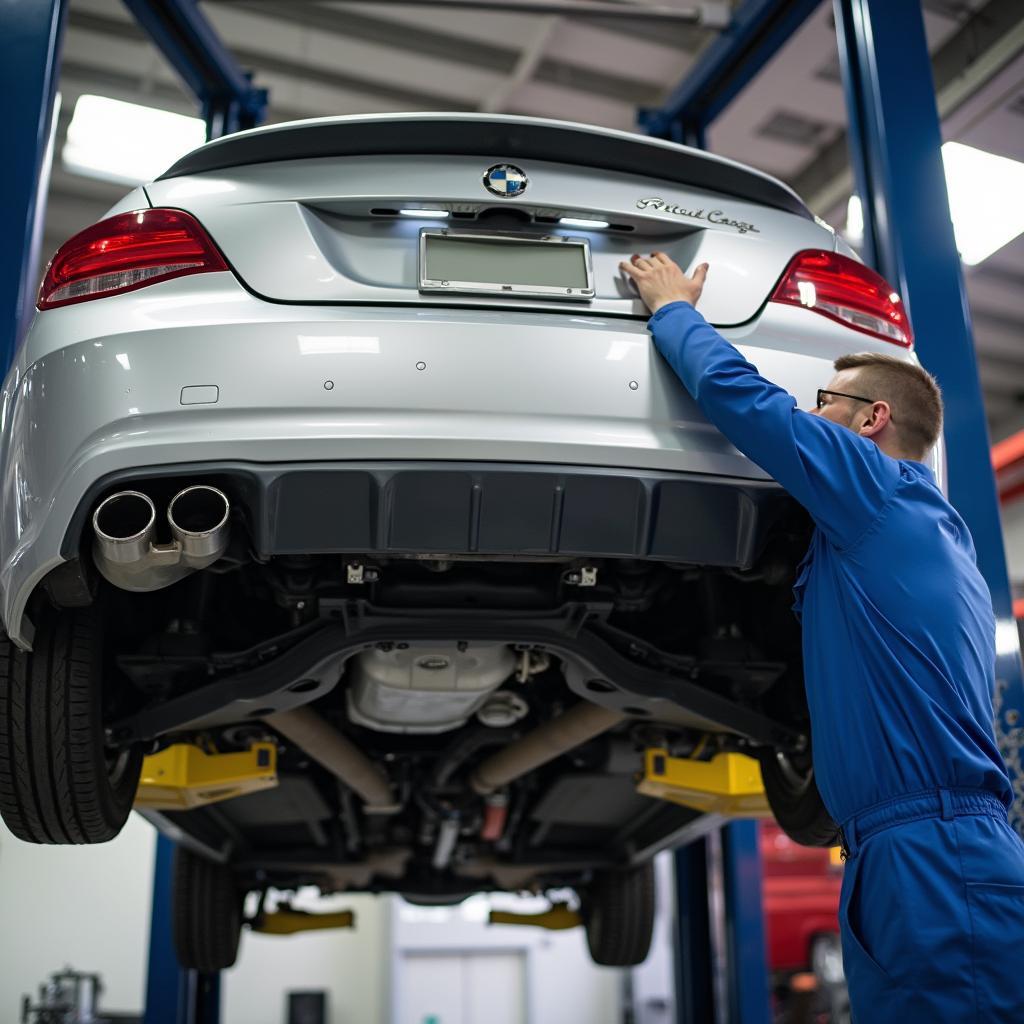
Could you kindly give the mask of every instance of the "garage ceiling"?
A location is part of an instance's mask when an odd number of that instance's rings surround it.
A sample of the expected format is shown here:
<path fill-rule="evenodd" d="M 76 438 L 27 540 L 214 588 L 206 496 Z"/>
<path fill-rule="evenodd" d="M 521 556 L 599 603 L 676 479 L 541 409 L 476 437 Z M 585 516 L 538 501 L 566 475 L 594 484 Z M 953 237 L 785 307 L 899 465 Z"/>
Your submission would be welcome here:
<path fill-rule="evenodd" d="M 670 22 L 513 12 L 515 0 L 504 11 L 452 9 L 417 3 L 268 0 L 207 0 L 201 6 L 241 65 L 255 72 L 255 83 L 270 89 L 269 122 L 333 114 L 412 110 L 477 110 L 563 118 L 629 130 L 635 126 L 637 106 L 660 104 L 715 35 L 713 30 Z M 708 141 L 713 151 L 757 166 L 791 183 L 819 215 L 841 227 L 852 184 L 845 142 L 845 110 L 830 3 L 826 2 L 712 127 Z M 1024 161 L 1024 6 L 1017 0 L 922 0 L 946 137 Z M 151 45 L 120 0 L 71 0 L 60 85 L 62 100 L 57 153 L 77 97 L 88 91 L 192 114 L 197 108 L 162 55 Z M 966 274 L 990 427 L 995 441 L 1024 426 L 1024 239 L 1020 238 Z M 73 233 L 100 217 L 126 190 L 65 172 L 56 160 L 43 239 L 47 255 Z M 658 0 L 657 6 L 691 7 L 691 0 Z M 1005 31 L 1006 11 L 1014 11 L 1015 29 Z"/>

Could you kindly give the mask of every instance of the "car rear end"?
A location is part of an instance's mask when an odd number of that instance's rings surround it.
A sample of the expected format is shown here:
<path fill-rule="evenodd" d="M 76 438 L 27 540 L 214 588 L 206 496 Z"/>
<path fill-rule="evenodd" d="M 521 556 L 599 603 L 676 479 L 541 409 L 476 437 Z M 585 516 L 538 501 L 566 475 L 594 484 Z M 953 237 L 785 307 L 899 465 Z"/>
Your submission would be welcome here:
<path fill-rule="evenodd" d="M 716 758 L 760 757 L 766 800 L 790 836 L 813 845 L 836 831 L 813 784 L 797 625 L 790 612 L 792 571 L 806 548 L 806 524 L 780 488 L 711 427 L 649 340 L 646 311 L 617 267 L 634 252 L 665 251 L 685 267 L 712 265 L 700 310 L 762 370 L 809 407 L 839 354 L 868 348 L 913 359 L 906 316 L 886 283 L 855 261 L 782 183 L 726 160 L 636 135 L 525 118 L 443 114 L 325 119 L 237 134 L 198 149 L 61 248 L 47 270 L 34 323 L 3 388 L 0 466 L 0 579 L 7 683 L 0 682 L 0 812 L 19 837 L 34 842 L 100 842 L 115 836 L 134 804 L 183 844 L 176 904 L 196 935 L 219 928 L 225 944 L 213 961 L 179 945 L 182 965 L 217 970 L 233 960 L 240 920 L 221 925 L 196 890 L 235 894 L 316 884 L 324 891 L 397 891 L 425 903 L 456 902 L 474 891 L 575 888 L 595 961 L 622 966 L 643 960 L 653 925 L 652 855 L 687 836 L 707 804 L 649 796 L 636 780 L 667 755 L 706 775 Z M 230 765 L 262 753 L 271 760 L 252 769 L 259 788 L 212 805 L 145 803 L 157 759 Z M 87 700 L 91 725 L 72 741 L 48 707 L 79 715 Z M 74 793 L 58 792 L 50 767 L 75 758 Z M 11 736 L 44 753 L 26 763 Z"/>
<path fill-rule="evenodd" d="M 837 356 L 856 348 L 911 356 L 905 316 L 886 286 L 839 251 L 842 245 L 783 184 L 730 161 L 629 134 L 526 118 L 461 115 L 328 118 L 242 133 L 204 146 L 119 204 L 106 220 L 61 250 L 47 274 L 35 323 L 5 384 L 0 581 L 6 627 L 18 644 L 32 639 L 25 608 L 41 579 L 81 552 L 92 511 L 105 494 L 148 478 L 230 479 L 259 557 L 314 551 L 511 556 L 526 554 L 658 559 L 750 568 L 763 544 L 778 501 L 776 487 L 707 423 L 650 343 L 644 308 L 617 266 L 633 252 L 662 249 L 685 267 L 712 264 L 700 311 L 768 375 L 809 406 Z"/>

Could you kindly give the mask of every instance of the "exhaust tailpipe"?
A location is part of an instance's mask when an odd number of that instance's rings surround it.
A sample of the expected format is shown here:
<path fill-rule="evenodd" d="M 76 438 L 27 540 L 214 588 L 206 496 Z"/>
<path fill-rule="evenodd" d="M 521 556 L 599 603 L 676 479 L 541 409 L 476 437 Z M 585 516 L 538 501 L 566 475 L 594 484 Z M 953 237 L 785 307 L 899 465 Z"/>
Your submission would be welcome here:
<path fill-rule="evenodd" d="M 181 546 L 183 558 L 191 569 L 203 568 L 222 556 L 226 550 L 229 538 L 228 523 L 230 504 L 223 492 L 209 485 L 193 485 L 182 490 L 171 500 L 167 512 L 167 518 L 174 538 Z"/>
<path fill-rule="evenodd" d="M 139 491 L 119 491 L 100 503 L 93 514 L 94 544 L 94 560 L 102 575 L 115 586 L 132 592 L 150 592 L 169 586 L 194 571 L 210 565 L 224 554 L 228 545 L 230 504 L 223 491 L 208 485 L 194 485 L 181 490 L 168 505 L 167 516 L 173 540 L 168 544 L 156 544 L 156 510 L 151 498 Z"/>
<path fill-rule="evenodd" d="M 156 512 L 154 504 L 148 496 L 138 491 L 121 491 L 107 498 L 96 509 L 93 516 L 93 526 L 96 540 L 95 549 L 98 563 L 106 562 L 116 565 L 128 565 L 138 562 L 145 557 L 154 539 Z"/>

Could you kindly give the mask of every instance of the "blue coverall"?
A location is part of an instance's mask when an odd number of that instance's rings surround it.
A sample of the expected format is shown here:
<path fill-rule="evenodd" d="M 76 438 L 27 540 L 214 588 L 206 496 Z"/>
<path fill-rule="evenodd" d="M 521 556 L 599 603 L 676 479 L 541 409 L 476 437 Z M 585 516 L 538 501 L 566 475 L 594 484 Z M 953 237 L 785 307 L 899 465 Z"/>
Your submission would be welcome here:
<path fill-rule="evenodd" d="M 919 462 L 890 458 L 871 441 L 830 420 L 800 411 L 792 395 L 765 379 L 686 302 L 674 302 L 661 308 L 648 323 L 656 344 L 711 422 L 739 449 L 778 481 L 813 517 L 817 528 L 796 580 L 794 610 L 802 617 L 805 684 L 811 719 L 815 776 L 826 807 L 841 826 L 848 849 L 840 907 L 842 946 L 856 1024 L 1024 1024 L 1024 843 L 1006 822 L 1012 791 L 993 733 L 994 618 L 990 594 L 976 566 L 974 545 L 964 522 L 938 489 L 931 470 Z"/>

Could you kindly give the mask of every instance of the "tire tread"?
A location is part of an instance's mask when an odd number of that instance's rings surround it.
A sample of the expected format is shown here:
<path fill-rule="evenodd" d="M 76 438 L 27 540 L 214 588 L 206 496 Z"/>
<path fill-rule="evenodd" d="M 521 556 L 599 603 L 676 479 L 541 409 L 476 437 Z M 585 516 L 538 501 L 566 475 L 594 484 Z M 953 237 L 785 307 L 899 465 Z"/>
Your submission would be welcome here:
<path fill-rule="evenodd" d="M 131 809 L 141 767 L 141 751 L 131 751 L 124 774 L 115 787 L 111 783 L 104 758 L 102 723 L 102 681 L 99 628 L 91 609 L 44 613 L 38 624 L 33 653 L 21 651 L 6 637 L 0 638 L 0 813 L 11 832 L 23 841 L 40 844 L 89 844 L 109 841 L 119 833 Z"/>
<path fill-rule="evenodd" d="M 760 756 L 762 776 L 766 797 L 777 822 L 789 838 L 801 845 L 813 847 L 830 847 L 839 843 L 839 827 L 825 807 L 812 772 L 803 788 L 798 791 L 780 770 L 774 751 L 766 751 Z"/>
<path fill-rule="evenodd" d="M 174 854 L 172 924 L 175 949 L 179 963 L 183 968 L 209 972 L 222 970 L 233 966 L 237 958 L 241 929 L 242 894 L 237 889 L 233 872 L 228 865 L 214 863 L 179 845 Z"/>
<path fill-rule="evenodd" d="M 608 870 L 597 875 L 584 900 L 588 948 L 595 963 L 605 966 L 636 966 L 646 958 L 652 941 L 655 907 L 655 880 L 652 862 L 626 870 Z"/>

